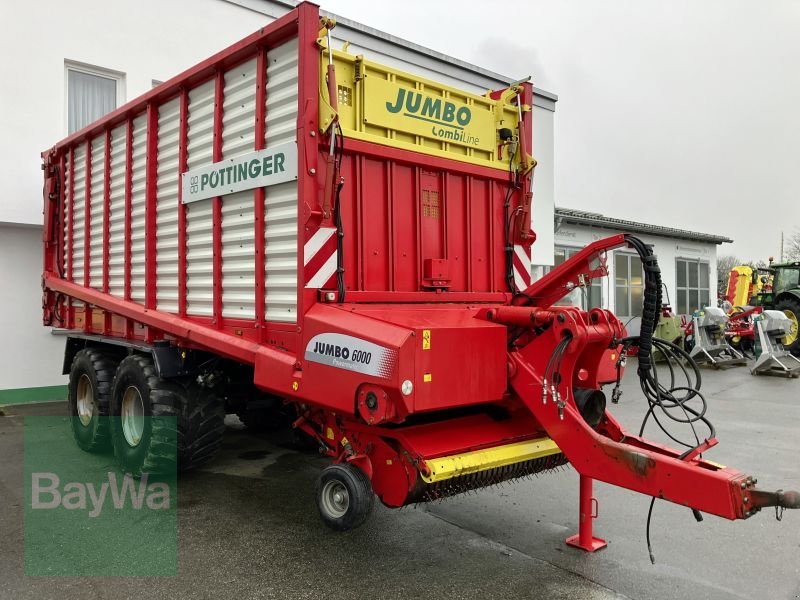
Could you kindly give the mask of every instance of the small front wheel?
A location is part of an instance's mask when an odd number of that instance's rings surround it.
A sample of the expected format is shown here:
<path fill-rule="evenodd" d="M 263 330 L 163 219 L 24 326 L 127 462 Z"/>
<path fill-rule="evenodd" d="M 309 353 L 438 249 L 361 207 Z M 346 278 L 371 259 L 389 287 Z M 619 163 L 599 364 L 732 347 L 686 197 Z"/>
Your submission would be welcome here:
<path fill-rule="evenodd" d="M 317 482 L 317 504 L 321 518 L 326 525 L 337 531 L 347 531 L 358 527 L 364 523 L 372 511 L 374 503 L 374 495 L 370 481 L 363 471 L 348 463 L 329 465 L 321 473 Z"/>

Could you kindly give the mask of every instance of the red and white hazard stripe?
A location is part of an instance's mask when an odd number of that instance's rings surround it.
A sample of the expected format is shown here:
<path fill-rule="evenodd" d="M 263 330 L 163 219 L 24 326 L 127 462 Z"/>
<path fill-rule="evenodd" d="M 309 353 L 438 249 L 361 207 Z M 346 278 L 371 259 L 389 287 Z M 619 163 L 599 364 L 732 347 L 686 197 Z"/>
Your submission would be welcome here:
<path fill-rule="evenodd" d="M 334 278 L 337 266 L 337 246 L 336 229 L 332 227 L 320 227 L 304 245 L 304 265 L 305 287 L 315 289 L 333 287 L 335 283 Z"/>
<path fill-rule="evenodd" d="M 514 279 L 517 289 L 521 291 L 527 289 L 531 283 L 531 250 L 530 246 L 525 246 L 518 244 L 514 244 L 513 269 Z"/>

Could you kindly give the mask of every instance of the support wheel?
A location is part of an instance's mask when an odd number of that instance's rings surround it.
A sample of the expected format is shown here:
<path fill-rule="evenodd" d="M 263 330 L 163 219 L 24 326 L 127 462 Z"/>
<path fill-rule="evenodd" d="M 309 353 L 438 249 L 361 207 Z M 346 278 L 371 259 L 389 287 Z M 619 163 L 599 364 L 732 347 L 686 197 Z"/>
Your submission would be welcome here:
<path fill-rule="evenodd" d="M 317 482 L 317 503 L 320 515 L 325 524 L 336 531 L 347 531 L 358 527 L 364 523 L 372 511 L 374 504 L 374 496 L 371 484 L 365 473 L 353 465 L 346 463 L 329 465 L 321 473 Z"/>
<path fill-rule="evenodd" d="M 110 438 L 109 415 L 112 385 L 117 366 L 116 362 L 107 357 L 104 353 L 94 349 L 86 348 L 76 353 L 71 366 L 68 389 L 68 403 L 72 432 L 78 446 L 83 450 L 89 452 L 100 452 L 109 450 L 111 446 Z"/>
<path fill-rule="evenodd" d="M 775 309 L 783 312 L 791 321 L 792 327 L 790 334 L 783 338 L 784 347 L 795 355 L 800 355 L 800 337 L 798 334 L 798 324 L 800 321 L 800 301 L 792 297 L 782 299 L 775 304 Z"/>
<path fill-rule="evenodd" d="M 225 413 L 223 403 L 213 392 L 192 382 L 167 381 L 158 377 L 151 356 L 131 355 L 123 360 L 118 367 L 111 396 L 111 434 L 114 451 L 118 461 L 125 470 L 136 476 L 146 473 L 169 475 L 192 469 L 212 459 L 221 446 Z"/>

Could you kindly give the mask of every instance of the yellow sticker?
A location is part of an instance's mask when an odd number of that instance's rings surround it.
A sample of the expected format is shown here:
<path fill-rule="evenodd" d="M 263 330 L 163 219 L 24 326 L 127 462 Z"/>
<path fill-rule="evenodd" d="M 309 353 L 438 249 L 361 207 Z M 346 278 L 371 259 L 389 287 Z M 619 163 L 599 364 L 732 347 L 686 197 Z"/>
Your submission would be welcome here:
<path fill-rule="evenodd" d="M 431 330 L 425 328 L 422 333 L 422 350 L 429 350 L 431 345 Z"/>
<path fill-rule="evenodd" d="M 386 461 L 386 465 L 389 466 L 390 466 L 394 463 L 393 462 L 391 459 L 387 459 Z"/>
<path fill-rule="evenodd" d="M 425 373 L 423 376 L 423 382 L 431 382 L 432 380 L 432 374 L 430 373 Z"/>
<path fill-rule="evenodd" d="M 440 90 L 420 90 L 394 80 L 388 80 L 379 76 L 369 76 L 362 81 L 365 88 L 364 97 L 369 99 L 363 106 L 365 122 L 415 136 L 422 136 L 433 140 L 488 151 L 496 150 L 496 124 L 492 101 L 484 97 L 455 92 L 443 97 Z"/>
<path fill-rule="evenodd" d="M 295 392 L 296 391 L 299 389 L 299 382 L 296 380 L 295 379 L 292 383 L 292 388 Z"/>
<path fill-rule="evenodd" d="M 331 440 L 334 440 L 335 438 L 334 432 L 333 432 L 332 428 L 328 427 L 326 430 L 326 437 Z"/>
<path fill-rule="evenodd" d="M 611 353 L 611 359 L 612 361 L 616 360 L 616 355 L 615 353 Z"/>
<path fill-rule="evenodd" d="M 344 436 L 341 440 L 341 445 L 343 446 L 347 446 L 348 442 L 349 443 L 347 438 L 345 437 Z"/>
<path fill-rule="evenodd" d="M 703 460 L 703 461 L 710 465 L 711 465 L 719 469 L 725 469 L 726 467 L 725 465 L 712 461 L 704 459 Z"/>

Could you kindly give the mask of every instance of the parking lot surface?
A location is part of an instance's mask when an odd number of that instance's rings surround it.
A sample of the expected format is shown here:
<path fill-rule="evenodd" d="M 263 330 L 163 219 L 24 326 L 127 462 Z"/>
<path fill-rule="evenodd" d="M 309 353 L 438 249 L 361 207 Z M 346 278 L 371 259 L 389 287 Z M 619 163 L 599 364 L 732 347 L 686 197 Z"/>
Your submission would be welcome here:
<path fill-rule="evenodd" d="M 314 479 L 327 460 L 293 449 L 274 436 L 250 434 L 231 416 L 223 453 L 203 470 L 180 478 L 178 493 L 178 574 L 170 577 L 25 577 L 23 573 L 23 425 L 26 415 L 65 415 L 64 402 L 5 407 L 0 422 L 0 495 L 4 504 L 0 517 L 0 598 L 360 598 L 569 598 L 700 599 L 759 598 L 779 600 L 800 598 L 800 514 L 787 513 L 779 523 L 769 509 L 747 521 L 729 522 L 710 516 L 698 524 L 688 509 L 657 501 L 651 531 L 656 563 L 651 565 L 645 541 L 645 522 L 649 498 L 599 483 L 594 486 L 600 509 L 594 532 L 610 542 L 606 549 L 590 555 L 564 545 L 564 538 L 578 531 L 578 475 L 570 468 L 436 503 L 392 510 L 379 506 L 361 529 L 342 534 L 327 530 L 318 519 L 314 499 Z M 720 442 L 706 457 L 757 476 L 763 489 L 800 489 L 800 381 L 751 376 L 745 367 L 723 371 L 703 370 L 703 384 Z M 632 364 L 625 375 L 623 398 L 611 410 L 630 430 L 636 430 L 646 408 Z M 645 432 L 658 442 L 667 440 L 652 427 Z M 101 455 L 92 460 L 111 462 L 113 457 Z"/>

